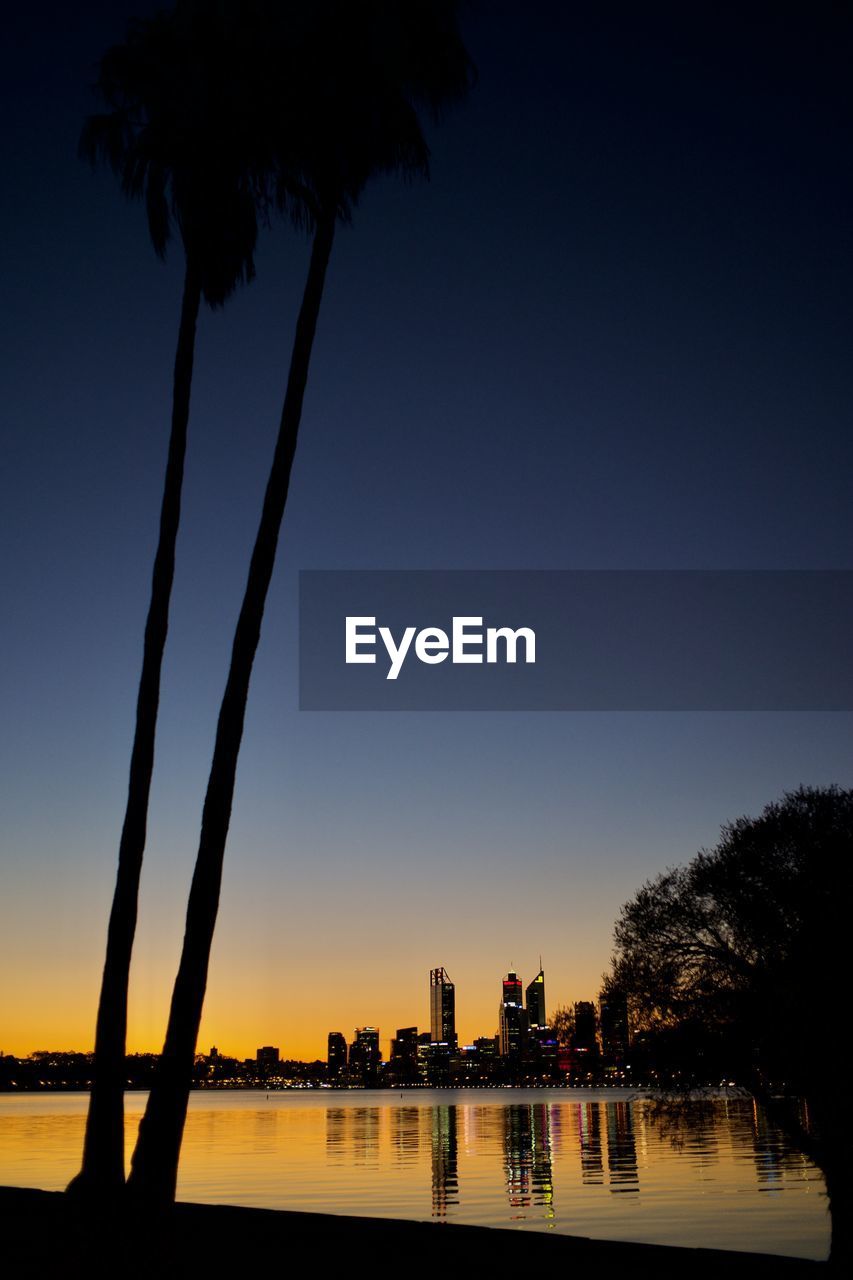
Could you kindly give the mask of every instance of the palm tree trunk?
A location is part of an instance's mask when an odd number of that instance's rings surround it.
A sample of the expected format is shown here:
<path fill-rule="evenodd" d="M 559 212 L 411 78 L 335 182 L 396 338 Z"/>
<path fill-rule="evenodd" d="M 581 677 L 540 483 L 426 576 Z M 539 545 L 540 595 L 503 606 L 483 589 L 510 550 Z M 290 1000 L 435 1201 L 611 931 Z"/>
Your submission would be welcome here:
<path fill-rule="evenodd" d="M 319 221 L 314 237 L 309 269 L 297 324 L 278 438 L 232 648 L 231 663 L 219 715 L 213 756 L 203 810 L 199 847 L 189 896 L 182 953 L 174 987 L 164 1048 L 139 1131 L 128 1186 L 135 1196 L 159 1206 L 174 1201 L 178 1164 L 219 899 L 223 859 L 231 813 L 237 765 L 252 670 L 287 497 L 313 341 L 335 226 L 333 215 Z"/>
<path fill-rule="evenodd" d="M 124 1188 L 124 1092 L 128 990 L 131 956 L 137 917 L 138 891 L 146 834 L 163 654 L 167 637 L 169 604 L 174 576 L 175 548 L 179 523 L 196 329 L 201 290 L 194 271 L 187 265 L 174 369 L 171 430 L 152 585 L 144 638 L 143 663 L 138 691 L 135 730 L 130 767 L 127 802 L 120 841 L 117 876 L 108 929 L 107 944 L 97 1018 L 94 1067 L 81 1171 L 70 1184 L 68 1191 L 112 1195 Z"/>

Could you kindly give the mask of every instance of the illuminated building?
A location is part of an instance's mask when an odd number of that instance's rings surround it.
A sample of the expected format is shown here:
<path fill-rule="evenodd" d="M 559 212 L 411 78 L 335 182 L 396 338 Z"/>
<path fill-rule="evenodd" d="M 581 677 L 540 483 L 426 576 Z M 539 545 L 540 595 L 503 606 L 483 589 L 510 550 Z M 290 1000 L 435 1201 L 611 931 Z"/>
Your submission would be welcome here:
<path fill-rule="evenodd" d="M 492 1061 L 497 1054 L 498 1048 L 495 1037 L 479 1037 L 474 1040 L 473 1048 L 481 1060 L 486 1061 Z"/>
<path fill-rule="evenodd" d="M 418 1052 L 419 1040 L 417 1027 L 397 1029 L 396 1037 L 392 1039 L 391 1044 L 390 1061 L 395 1080 L 400 1083 L 414 1083 L 418 1077 Z"/>
<path fill-rule="evenodd" d="M 526 1000 L 528 1023 L 531 1028 L 547 1027 L 545 1000 L 544 970 L 540 967 L 540 971 L 526 989 Z"/>
<path fill-rule="evenodd" d="M 527 1017 L 523 1004 L 521 980 L 514 971 L 510 971 L 503 981 L 502 998 L 498 1013 L 499 1023 L 499 1052 L 501 1057 L 515 1057 L 520 1054 L 525 1044 L 527 1029 Z"/>
<path fill-rule="evenodd" d="M 328 1048 L 327 1061 L 329 1078 L 336 1078 L 347 1065 L 347 1046 L 344 1034 L 334 1031 L 328 1034 Z"/>
<path fill-rule="evenodd" d="M 623 993 L 602 991 L 599 998 L 601 1042 L 603 1055 L 610 1063 L 619 1064 L 623 1062 L 629 1046 L 629 1031 L 627 998 Z"/>
<path fill-rule="evenodd" d="M 350 1046 L 349 1055 L 349 1065 L 351 1072 L 359 1075 L 364 1083 L 372 1083 L 376 1080 L 381 1060 L 379 1041 L 379 1029 L 369 1026 L 355 1029 L 355 1039 Z"/>
<path fill-rule="evenodd" d="M 444 968 L 440 967 L 430 970 L 430 1035 L 433 1043 L 444 1043 L 455 1050 L 457 1040 L 455 1025 L 455 988 Z"/>

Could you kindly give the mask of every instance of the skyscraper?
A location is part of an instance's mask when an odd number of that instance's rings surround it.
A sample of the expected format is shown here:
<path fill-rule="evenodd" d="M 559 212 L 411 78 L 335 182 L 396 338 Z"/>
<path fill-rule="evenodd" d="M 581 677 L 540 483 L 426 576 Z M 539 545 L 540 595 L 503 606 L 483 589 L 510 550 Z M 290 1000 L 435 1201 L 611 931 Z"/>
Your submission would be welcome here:
<path fill-rule="evenodd" d="M 434 1043 L 445 1043 L 455 1049 L 457 1041 L 455 1026 L 455 988 L 444 968 L 440 967 L 430 970 L 430 1018 L 431 1038 Z"/>
<path fill-rule="evenodd" d="M 621 1064 L 627 1052 L 629 1043 L 629 1028 L 627 998 L 623 993 L 616 991 L 602 991 L 599 996 L 601 1041 L 603 1055 L 611 1064 Z"/>
<path fill-rule="evenodd" d="M 526 990 L 526 1001 L 528 1021 L 530 1028 L 538 1028 L 547 1026 L 545 1000 L 544 969 L 540 967 L 540 971 L 528 986 Z"/>
<path fill-rule="evenodd" d="M 499 1009 L 499 1052 L 501 1057 L 516 1056 L 520 1054 L 525 1045 L 527 1029 L 527 1018 L 523 1004 L 521 980 L 515 971 L 510 971 L 503 980 L 502 999 Z"/>
<path fill-rule="evenodd" d="M 347 1045 L 343 1033 L 333 1031 L 328 1034 L 328 1052 L 327 1061 L 329 1078 L 335 1078 L 347 1066 Z"/>
<path fill-rule="evenodd" d="M 372 1084 L 376 1082 L 381 1059 L 379 1037 L 380 1033 L 378 1028 L 368 1026 L 355 1029 L 355 1038 L 349 1048 L 349 1062 L 351 1073 L 359 1074 L 364 1084 Z"/>
<path fill-rule="evenodd" d="M 516 971 L 510 970 L 504 979 L 502 984 L 503 992 L 503 1002 L 517 1005 L 523 1008 L 522 993 L 522 982 Z"/>
<path fill-rule="evenodd" d="M 594 1002 L 588 1001 L 579 1001 L 574 1004 L 574 1014 L 575 1026 L 573 1040 L 574 1050 L 593 1055 L 597 1052 L 597 1020 Z"/>
<path fill-rule="evenodd" d="M 418 1077 L 418 1032 L 416 1027 L 398 1028 L 396 1037 L 391 1040 L 390 1060 L 396 1082 L 401 1083 L 414 1083 Z"/>

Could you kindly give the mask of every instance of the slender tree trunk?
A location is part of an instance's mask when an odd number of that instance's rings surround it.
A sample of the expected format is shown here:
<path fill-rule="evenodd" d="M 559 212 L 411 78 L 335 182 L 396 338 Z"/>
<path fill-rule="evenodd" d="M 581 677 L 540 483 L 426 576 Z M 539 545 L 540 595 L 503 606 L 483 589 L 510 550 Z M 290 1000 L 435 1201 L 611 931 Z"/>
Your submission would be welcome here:
<path fill-rule="evenodd" d="M 137 917 L 138 892 L 145 841 L 159 699 L 162 659 L 166 641 L 180 511 L 197 319 L 200 303 L 200 287 L 194 272 L 187 266 L 174 370 L 171 430 L 150 601 L 145 630 L 143 660 L 137 700 L 135 732 L 130 767 L 127 802 L 120 842 L 117 876 L 108 929 L 107 944 L 97 1018 L 94 1067 L 81 1171 L 71 1183 L 68 1191 L 101 1195 L 114 1194 L 124 1188 L 124 1098 L 127 1010 L 130 963 Z"/>
<path fill-rule="evenodd" d="M 222 869 L 250 681 L 288 491 L 314 335 L 335 225 L 334 216 L 322 219 L 315 232 L 308 275 L 297 324 L 278 438 L 233 644 L 230 668 L 218 720 L 214 751 L 203 810 L 199 848 L 189 897 L 182 953 L 174 986 L 165 1044 L 140 1128 L 128 1184 L 134 1196 L 158 1206 L 174 1201 L 179 1155 L 191 1084 L 193 1064 L 206 987 L 210 952 L 218 909 Z"/>

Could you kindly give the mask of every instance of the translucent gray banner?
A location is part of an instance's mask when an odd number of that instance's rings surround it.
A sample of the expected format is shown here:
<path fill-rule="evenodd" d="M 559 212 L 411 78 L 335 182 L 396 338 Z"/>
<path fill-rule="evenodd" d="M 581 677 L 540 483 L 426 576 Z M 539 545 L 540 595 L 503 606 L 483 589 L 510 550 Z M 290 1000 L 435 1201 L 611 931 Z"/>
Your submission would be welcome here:
<path fill-rule="evenodd" d="M 853 571 L 303 571 L 300 575 L 300 706 L 302 710 L 544 711 L 853 710 Z"/>

